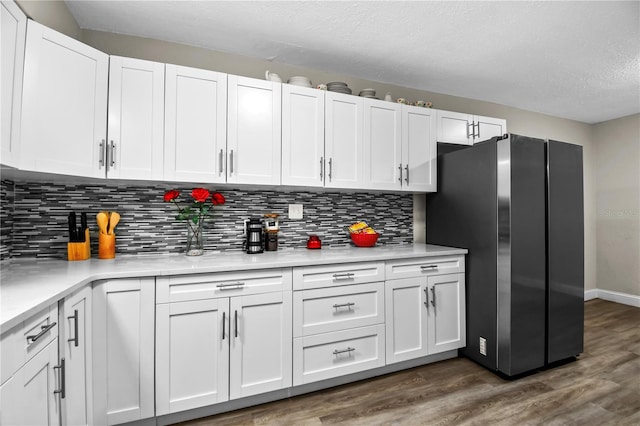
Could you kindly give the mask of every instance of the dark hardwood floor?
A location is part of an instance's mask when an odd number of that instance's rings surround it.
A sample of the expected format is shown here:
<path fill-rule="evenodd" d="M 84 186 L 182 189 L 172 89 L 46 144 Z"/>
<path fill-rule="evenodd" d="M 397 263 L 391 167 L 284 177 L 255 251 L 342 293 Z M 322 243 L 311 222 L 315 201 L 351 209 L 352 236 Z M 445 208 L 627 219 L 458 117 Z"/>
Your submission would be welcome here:
<path fill-rule="evenodd" d="M 585 303 L 585 351 L 576 361 L 513 381 L 505 380 L 465 358 L 457 358 L 343 386 L 184 423 L 183 426 L 226 425 L 307 425 L 332 424 L 365 425 L 640 425 L 640 309 L 597 299 Z"/>

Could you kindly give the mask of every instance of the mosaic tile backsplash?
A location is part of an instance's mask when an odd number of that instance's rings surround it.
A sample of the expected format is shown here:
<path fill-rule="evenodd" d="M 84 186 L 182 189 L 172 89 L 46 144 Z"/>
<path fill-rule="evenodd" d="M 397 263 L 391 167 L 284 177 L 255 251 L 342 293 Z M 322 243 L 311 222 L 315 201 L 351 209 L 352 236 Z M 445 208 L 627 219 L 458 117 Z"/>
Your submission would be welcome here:
<path fill-rule="evenodd" d="M 68 238 L 67 219 L 69 211 L 88 212 L 93 257 L 97 257 L 97 228 L 95 217 L 100 210 L 118 211 L 122 218 L 116 229 L 116 252 L 118 256 L 184 252 L 186 239 L 186 224 L 175 219 L 177 210 L 173 204 L 162 201 L 166 189 L 176 189 L 182 192 L 181 200 L 190 200 L 191 185 L 166 186 L 160 184 L 133 186 L 121 184 L 87 185 L 33 182 L 15 182 L 3 180 L 0 186 L 1 223 L 0 246 L 0 259 L 17 258 L 47 258 L 66 259 L 66 246 Z M 365 220 L 381 234 L 377 245 L 409 243 L 413 241 L 413 198 L 411 194 L 386 194 L 266 191 L 229 189 L 207 184 L 206 189 L 221 192 L 226 198 L 226 204 L 214 207 L 214 216 L 206 221 L 204 238 L 205 250 L 243 250 L 245 220 L 251 217 L 260 217 L 266 213 L 280 213 L 279 250 L 305 247 L 309 234 L 318 234 L 324 247 L 351 244 L 345 227 L 356 221 Z M 303 204 L 304 218 L 300 220 L 288 220 L 288 204 Z"/>

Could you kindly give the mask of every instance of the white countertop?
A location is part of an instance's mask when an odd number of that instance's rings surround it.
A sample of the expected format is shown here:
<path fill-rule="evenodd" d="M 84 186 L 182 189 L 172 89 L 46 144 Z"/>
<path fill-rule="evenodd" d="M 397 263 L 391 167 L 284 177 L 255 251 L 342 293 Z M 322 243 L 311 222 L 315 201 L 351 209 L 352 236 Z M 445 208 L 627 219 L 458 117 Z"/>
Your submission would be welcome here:
<path fill-rule="evenodd" d="M 348 247 L 342 248 L 326 248 L 319 250 L 298 249 L 249 255 L 243 252 L 206 252 L 203 256 L 191 257 L 180 254 L 149 256 L 127 256 L 109 260 L 102 260 L 95 258 L 84 261 L 40 260 L 36 259 L 20 260 L 11 260 L 0 265 L 0 334 L 4 332 L 88 283 L 98 280 L 105 279 L 236 271 L 271 268 L 293 267 L 354 262 L 415 258 L 429 256 L 467 254 L 467 249 L 454 248 L 424 244 L 411 244 L 407 245 L 392 245 L 367 248 Z"/>

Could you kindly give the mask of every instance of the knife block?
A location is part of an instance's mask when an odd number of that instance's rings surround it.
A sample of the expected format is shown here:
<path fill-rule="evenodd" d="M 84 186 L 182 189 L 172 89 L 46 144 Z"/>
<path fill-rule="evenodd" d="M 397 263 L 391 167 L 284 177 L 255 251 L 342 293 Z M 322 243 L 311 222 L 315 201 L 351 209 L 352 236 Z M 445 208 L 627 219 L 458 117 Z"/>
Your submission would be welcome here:
<path fill-rule="evenodd" d="M 90 232 L 88 228 L 85 229 L 85 242 L 68 242 L 67 248 L 68 250 L 68 261 L 86 260 L 91 257 L 90 236 Z"/>
<path fill-rule="evenodd" d="M 99 233 L 98 256 L 99 259 L 111 259 L 115 258 L 115 234 L 107 234 Z"/>

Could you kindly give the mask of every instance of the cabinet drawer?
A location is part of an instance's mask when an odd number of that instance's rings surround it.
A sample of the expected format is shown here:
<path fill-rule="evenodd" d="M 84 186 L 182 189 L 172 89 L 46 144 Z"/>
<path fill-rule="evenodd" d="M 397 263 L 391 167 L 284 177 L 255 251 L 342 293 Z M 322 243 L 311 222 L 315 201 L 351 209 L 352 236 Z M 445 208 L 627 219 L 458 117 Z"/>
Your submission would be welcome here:
<path fill-rule="evenodd" d="M 294 324 L 294 337 L 308 336 L 313 334 L 324 333 L 352 328 L 384 323 L 384 282 L 372 283 L 305 290 L 294 292 L 294 308 L 293 312 Z"/>
<path fill-rule="evenodd" d="M 213 298 L 291 290 L 291 268 L 276 268 L 251 271 L 204 274 L 180 275 L 156 278 L 156 297 L 157 303 L 163 303 L 207 299 Z"/>
<path fill-rule="evenodd" d="M 362 262 L 360 263 L 354 263 L 322 266 L 300 267 L 293 269 L 293 290 L 303 290 L 315 288 L 319 288 L 380 281 L 384 281 L 385 277 L 384 262 Z"/>
<path fill-rule="evenodd" d="M 464 255 L 458 255 L 456 256 L 446 256 L 428 257 L 412 259 L 386 261 L 386 274 L 387 280 L 425 276 L 464 272 Z"/>
<path fill-rule="evenodd" d="M 294 340 L 294 346 L 293 385 L 300 385 L 384 366 L 385 362 L 384 349 L 385 340 L 384 335 L 384 325 L 379 325 L 357 328 L 341 331 L 296 338 Z"/>
<path fill-rule="evenodd" d="M 1 368 L 0 384 L 4 382 L 24 364 L 52 341 L 58 337 L 58 309 L 57 304 L 54 304 L 6 332 L 2 336 L 0 344 Z"/>

